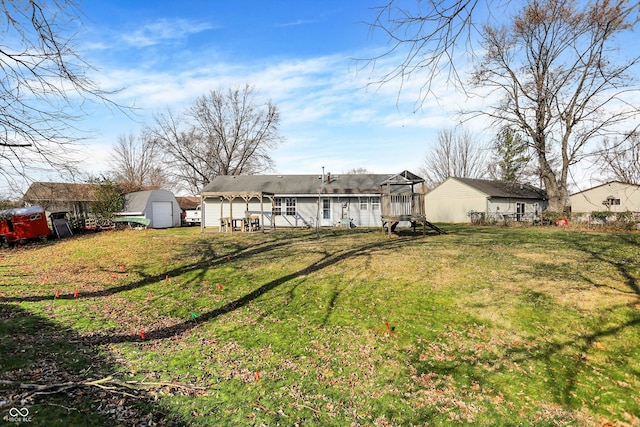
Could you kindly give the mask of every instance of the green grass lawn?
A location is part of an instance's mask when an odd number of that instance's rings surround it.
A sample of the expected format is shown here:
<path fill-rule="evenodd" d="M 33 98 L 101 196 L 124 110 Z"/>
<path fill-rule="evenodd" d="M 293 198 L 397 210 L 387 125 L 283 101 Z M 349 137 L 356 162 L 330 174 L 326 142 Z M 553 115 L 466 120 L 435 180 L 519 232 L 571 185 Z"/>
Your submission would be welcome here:
<path fill-rule="evenodd" d="M 554 228 L 447 227 L 448 235 L 388 236 L 376 230 L 324 230 L 317 238 L 315 231 L 279 231 L 267 234 L 200 234 L 198 228 L 109 232 L 0 251 L 0 416 L 11 422 L 10 408 L 29 408 L 29 425 L 133 425 L 153 422 L 178 426 L 296 425 L 301 426 L 522 425 L 640 425 L 640 394 L 640 233 L 602 233 Z M 111 376 L 114 381 L 98 385 L 77 385 Z M 59 385 L 47 388 L 19 388 L 19 384 Z"/>

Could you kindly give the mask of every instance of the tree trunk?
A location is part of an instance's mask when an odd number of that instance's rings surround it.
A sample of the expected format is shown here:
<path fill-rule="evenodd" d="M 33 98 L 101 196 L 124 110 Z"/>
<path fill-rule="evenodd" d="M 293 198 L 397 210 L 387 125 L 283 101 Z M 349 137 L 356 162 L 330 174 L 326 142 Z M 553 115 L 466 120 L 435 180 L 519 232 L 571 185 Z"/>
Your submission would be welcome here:
<path fill-rule="evenodd" d="M 540 171 L 541 176 L 548 198 L 548 210 L 554 212 L 563 212 L 568 205 L 569 207 L 569 196 L 568 191 L 562 180 L 559 182 L 553 170 L 549 164 L 544 154 L 539 155 Z"/>

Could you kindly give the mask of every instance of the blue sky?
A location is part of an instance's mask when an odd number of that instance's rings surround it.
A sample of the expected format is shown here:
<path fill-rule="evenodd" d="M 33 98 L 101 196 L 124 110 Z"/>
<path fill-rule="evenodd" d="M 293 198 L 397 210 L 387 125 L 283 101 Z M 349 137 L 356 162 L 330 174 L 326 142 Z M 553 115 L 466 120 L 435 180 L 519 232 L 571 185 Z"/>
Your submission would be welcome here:
<path fill-rule="evenodd" d="M 261 99 L 272 101 L 280 110 L 282 143 L 273 153 L 275 173 L 290 174 L 319 173 L 322 169 L 337 174 L 356 168 L 365 168 L 374 173 L 395 173 L 407 169 L 418 172 L 426 155 L 437 143 L 437 133 L 458 125 L 458 110 L 482 110 L 482 98 L 467 98 L 440 76 L 434 82 L 435 96 L 427 97 L 419 110 L 415 111 L 423 76 L 404 82 L 402 93 L 397 82 L 381 86 L 367 85 L 400 62 L 401 58 L 386 57 L 377 63 L 375 76 L 370 68 L 361 69 L 354 58 L 371 58 L 387 50 L 389 41 L 379 34 L 372 35 L 368 25 L 375 17 L 374 8 L 387 0 L 318 0 L 314 1 L 272 0 L 207 1 L 199 0 L 170 1 L 86 0 L 78 5 L 83 18 L 76 32 L 75 47 L 80 56 L 95 68 L 89 76 L 105 90 L 121 90 L 111 98 L 119 104 L 135 107 L 135 115 L 129 116 L 100 104 L 85 104 L 86 117 L 79 127 L 92 131 L 80 154 L 86 170 L 95 176 L 108 170 L 113 145 L 121 135 L 138 135 L 145 125 L 152 123 L 154 114 L 171 109 L 178 112 L 209 91 L 252 85 Z M 465 122 L 465 126 L 479 143 L 487 143 L 496 133 L 489 127 L 485 117 Z M 572 177 L 573 187 L 583 189 L 595 183 L 591 170 L 585 169 Z"/>
<path fill-rule="evenodd" d="M 332 173 L 340 173 L 355 167 L 363 167 L 375 173 L 394 173 L 406 169 L 417 171 L 429 146 L 435 142 L 437 131 L 454 126 L 457 105 L 463 98 L 442 84 L 441 100 L 429 100 L 421 111 L 413 113 L 418 94 L 408 85 L 398 99 L 398 86 L 368 87 L 372 70 L 358 71 L 358 64 L 352 59 L 371 57 L 386 47 L 386 40 L 372 38 L 366 22 L 373 20 L 375 1 L 130 1 L 113 0 L 109 1 L 86 1 L 80 5 L 84 25 L 75 39 L 81 56 L 97 69 L 91 76 L 106 90 L 124 88 L 113 97 L 116 102 L 138 108 L 134 119 L 100 106 L 93 106 L 83 126 L 94 131 L 85 148 L 87 166 L 94 173 L 106 169 L 111 146 L 120 134 L 138 133 L 154 114 L 170 108 L 177 111 L 210 90 L 251 84 L 259 96 L 272 101 L 280 110 L 283 142 L 273 154 L 276 165 L 275 173 L 318 173 L 323 166 Z"/>

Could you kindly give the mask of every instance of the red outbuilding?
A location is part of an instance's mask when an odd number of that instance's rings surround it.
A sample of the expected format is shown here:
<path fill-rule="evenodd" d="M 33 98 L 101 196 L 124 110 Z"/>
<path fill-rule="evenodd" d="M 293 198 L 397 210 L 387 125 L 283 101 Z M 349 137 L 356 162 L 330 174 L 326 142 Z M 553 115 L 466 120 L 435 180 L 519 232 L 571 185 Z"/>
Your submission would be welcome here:
<path fill-rule="evenodd" d="M 9 209 L 0 211 L 0 244 L 5 245 L 9 245 L 15 243 L 22 243 L 31 240 L 48 238 L 52 233 L 48 225 L 44 209 L 38 205 L 29 207 Z"/>

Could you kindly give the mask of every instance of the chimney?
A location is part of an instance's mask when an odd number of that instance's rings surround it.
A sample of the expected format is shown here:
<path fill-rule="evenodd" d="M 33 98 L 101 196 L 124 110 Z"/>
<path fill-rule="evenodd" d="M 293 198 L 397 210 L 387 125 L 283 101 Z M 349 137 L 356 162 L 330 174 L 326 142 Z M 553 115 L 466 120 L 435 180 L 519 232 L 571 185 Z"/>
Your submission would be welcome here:
<path fill-rule="evenodd" d="M 331 182 L 331 174 L 329 171 L 327 174 L 327 183 L 330 184 Z"/>

